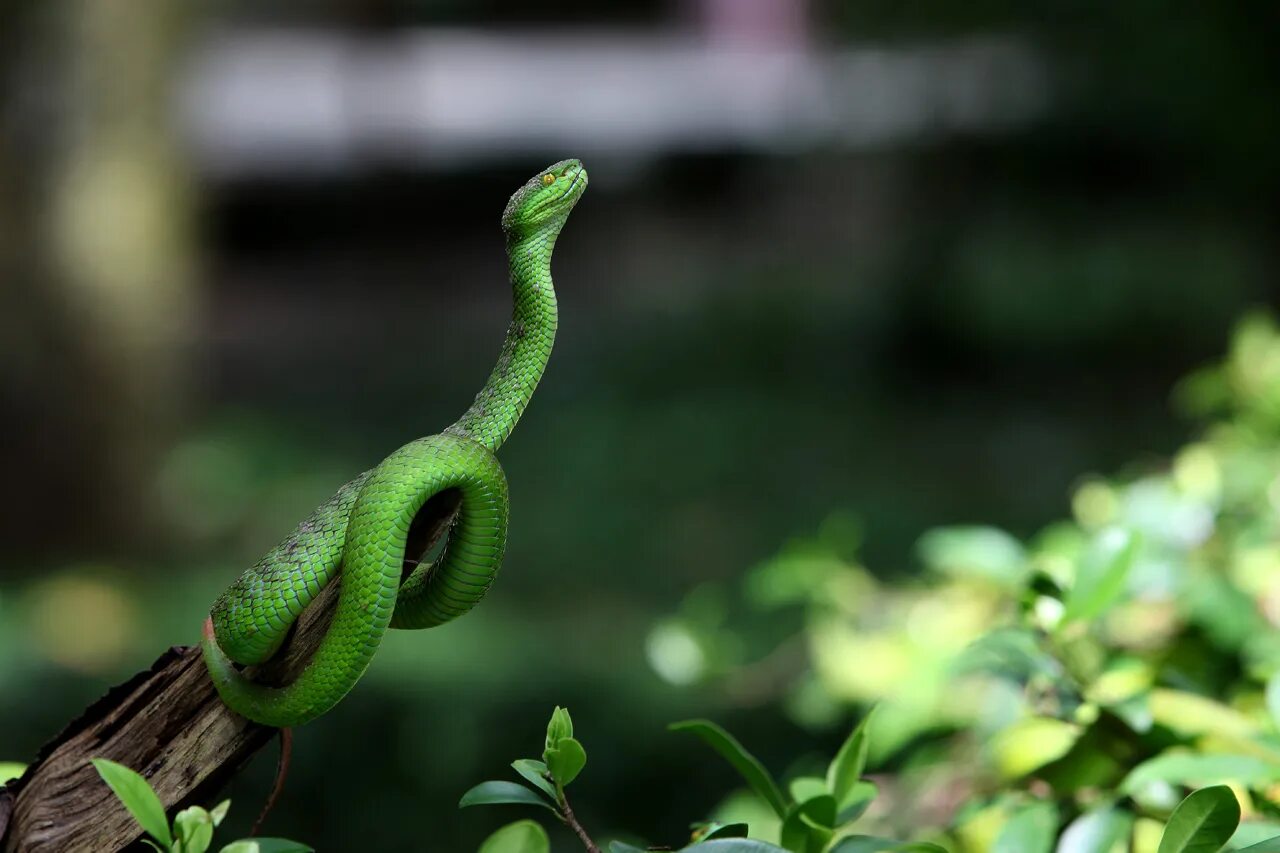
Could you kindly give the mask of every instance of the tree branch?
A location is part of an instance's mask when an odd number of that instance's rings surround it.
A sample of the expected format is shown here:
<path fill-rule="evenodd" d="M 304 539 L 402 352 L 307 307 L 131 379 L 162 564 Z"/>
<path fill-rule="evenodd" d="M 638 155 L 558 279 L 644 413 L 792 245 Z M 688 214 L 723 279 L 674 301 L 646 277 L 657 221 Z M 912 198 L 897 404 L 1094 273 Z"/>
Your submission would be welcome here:
<path fill-rule="evenodd" d="M 253 723 L 229 710 L 220 700 L 204 666 L 198 647 L 171 647 L 150 668 L 108 692 L 42 748 L 23 777 L 0 788 L 0 850 L 4 853 L 96 853 L 119 850 L 142 836 L 141 829 L 98 776 L 88 759 L 102 757 L 124 764 L 145 776 L 170 812 L 194 803 L 209 803 L 255 753 L 270 743 L 277 730 Z M 340 577 L 328 585 L 300 617 L 290 638 L 276 658 L 251 673 L 254 678 L 272 684 L 286 683 L 304 667 L 327 629 L 337 600 Z M 412 550 L 416 558 L 430 551 L 447 531 L 459 507 L 458 493 L 450 491 L 431 498 L 415 518 Z"/>
<path fill-rule="evenodd" d="M 594 842 L 584 828 L 577 819 L 562 788 L 559 788 L 560 808 L 565 822 L 577 835 L 588 853 L 601 853 L 600 849 Z"/>

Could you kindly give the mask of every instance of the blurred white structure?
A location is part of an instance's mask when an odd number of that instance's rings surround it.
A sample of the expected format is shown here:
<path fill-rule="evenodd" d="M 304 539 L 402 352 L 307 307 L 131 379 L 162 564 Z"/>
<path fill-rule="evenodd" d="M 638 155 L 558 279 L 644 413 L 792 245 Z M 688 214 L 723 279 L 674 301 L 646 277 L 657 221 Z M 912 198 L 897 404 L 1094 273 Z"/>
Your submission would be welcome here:
<path fill-rule="evenodd" d="M 747 44 L 777 49 L 784 47 L 797 48 L 807 43 L 812 19 L 809 0 L 687 0 L 695 11 L 698 25 L 708 39 L 715 42 Z"/>
<path fill-rule="evenodd" d="M 897 48 L 856 48 L 833 51 L 717 40 L 598 32 L 515 32 L 507 34 L 432 30 L 372 39 L 315 31 L 228 32 L 210 39 L 196 54 L 181 92 L 184 122 L 199 165 L 212 175 L 235 176 L 355 169 L 370 165 L 430 167 L 523 154 L 575 151 L 586 157 L 646 158 L 674 152 L 733 150 L 784 152 L 815 147 L 875 147 L 952 134 L 1001 130 L 1037 115 L 1048 97 L 1042 66 L 1025 45 L 1003 38 Z"/>

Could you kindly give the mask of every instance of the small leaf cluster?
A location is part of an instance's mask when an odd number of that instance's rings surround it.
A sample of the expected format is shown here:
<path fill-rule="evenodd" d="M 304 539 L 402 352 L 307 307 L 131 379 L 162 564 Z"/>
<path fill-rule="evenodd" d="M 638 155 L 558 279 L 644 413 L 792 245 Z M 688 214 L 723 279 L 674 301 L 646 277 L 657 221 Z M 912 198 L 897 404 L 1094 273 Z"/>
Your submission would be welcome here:
<path fill-rule="evenodd" d="M 705 821 L 693 824 L 691 837 L 681 850 L 695 848 L 701 853 L 873 853 L 877 851 L 901 851 L 905 853 L 947 853 L 944 849 L 926 842 L 899 842 L 873 836 L 852 834 L 848 831 L 876 797 L 877 787 L 863 776 L 870 744 L 866 718 L 853 731 L 829 765 L 825 777 L 803 777 L 793 780 L 785 793 L 762 763 L 722 727 L 708 720 L 691 720 L 671 724 L 670 730 L 697 735 L 738 771 L 751 789 L 773 809 L 782 824 L 781 846 L 748 837 L 749 826 L 742 822 Z M 573 725 L 567 709 L 557 707 L 548 724 L 543 760 L 519 759 L 511 766 L 529 785 L 503 781 L 486 781 L 465 792 L 458 806 L 511 804 L 532 805 L 551 810 L 580 836 L 589 853 L 599 852 L 570 808 L 563 788 L 578 775 L 585 763 L 585 750 L 573 736 Z M 479 853 L 549 853 L 549 839 L 544 829 L 534 820 L 522 820 L 504 826 L 486 839 Z M 608 846 L 609 853 L 643 853 L 643 849 L 615 839 Z"/>
<path fill-rule="evenodd" d="M 1070 515 L 1025 538 L 981 524 L 929 530 L 917 543 L 923 573 L 872 572 L 859 561 L 860 532 L 845 513 L 835 512 L 814 536 L 791 544 L 749 573 L 741 591 L 704 586 L 692 592 L 680 614 L 656 627 L 648 649 L 656 671 L 730 686 L 779 650 L 752 644 L 786 624 L 797 626 L 787 648 L 800 651 L 788 677 L 774 679 L 773 696 L 796 723 L 819 732 L 859 708 L 877 707 L 871 755 L 880 794 L 859 825 L 879 835 L 921 837 L 957 853 L 1144 853 L 1280 850 L 1280 500 L 1280 326 L 1261 313 L 1240 323 L 1227 358 L 1184 379 L 1173 395 L 1180 408 L 1208 421 L 1198 436 L 1164 460 L 1146 458 L 1113 476 L 1085 476 L 1070 495 Z M 716 816 L 736 820 L 742 812 L 729 799 Z M 774 796 L 750 784 L 759 801 L 776 811 Z M 679 651 L 681 667 L 662 659 Z"/>
<path fill-rule="evenodd" d="M 582 744 L 573 737 L 573 724 L 567 709 L 557 706 L 548 724 L 544 751 L 541 759 L 518 759 L 510 765 L 531 787 L 512 782 L 496 781 L 482 783 L 469 790 L 460 803 L 460 807 L 501 803 L 522 803 L 540 805 L 554 810 L 564 804 L 564 788 L 576 778 L 586 764 L 586 754 Z"/>
<path fill-rule="evenodd" d="M 538 767 L 537 762 L 526 762 L 526 769 L 539 773 L 542 779 L 551 778 L 562 799 L 563 788 L 576 778 L 586 764 L 586 754 L 582 744 L 573 737 L 573 724 L 567 709 L 557 706 L 548 725 L 542 765 Z M 531 778 L 525 772 L 517 769 L 526 778 Z"/>
<path fill-rule="evenodd" d="M 461 798 L 459 807 L 510 804 L 538 806 L 552 811 L 561 822 L 574 829 L 591 853 L 600 853 L 573 813 L 564 789 L 578 776 L 587 763 L 585 749 L 574 736 L 573 724 L 568 709 L 557 706 L 548 722 L 542 760 L 518 759 L 510 765 L 528 784 L 494 780 L 481 783 L 468 790 Z M 747 827 L 743 824 L 726 824 L 706 822 L 695 825 L 689 846 L 697 846 L 701 853 L 762 853 L 780 850 L 774 846 L 746 839 Z M 488 837 L 479 848 L 480 853 L 549 853 L 550 843 L 546 831 L 535 821 L 526 819 L 507 824 Z M 620 841 L 612 841 L 608 847 L 609 853 L 632 853 L 641 849 Z"/>
<path fill-rule="evenodd" d="M 550 810 L 565 824 L 574 822 L 564 789 L 577 778 L 585 766 L 587 758 L 584 747 L 574 736 L 573 722 L 568 709 L 556 706 L 547 725 L 543 752 L 540 759 L 523 758 L 513 761 L 511 766 L 527 784 L 496 780 L 480 783 L 466 792 L 458 803 L 460 808 L 479 805 L 517 804 L 532 805 Z M 486 853 L 546 853 L 551 846 L 545 830 L 533 820 L 521 820 L 503 827 L 488 838 L 480 849 Z"/>
<path fill-rule="evenodd" d="M 672 730 L 694 732 L 737 768 L 751 789 L 774 808 L 782 822 L 781 846 L 790 853 L 948 853 L 941 845 L 924 841 L 905 842 L 846 832 L 869 807 L 878 792 L 875 783 L 862 777 L 869 749 L 868 716 L 853 731 L 827 769 L 825 777 L 798 777 L 790 782 L 788 798 L 756 758 L 725 730 L 706 720 L 694 720 L 671 725 Z M 1239 829 L 1241 809 L 1231 788 L 1219 784 L 1193 791 L 1174 808 L 1156 846 L 1157 853 L 1217 853 Z M 1056 825 L 1048 803 L 1023 809 L 1000 836 L 998 849 L 1004 853 L 1028 853 L 1051 850 Z M 1113 810 L 1111 819 L 1077 824 L 1077 832 L 1064 836 L 1057 848 L 1058 853 L 1110 853 L 1118 847 L 1130 825 Z M 1280 853 L 1280 834 L 1246 847 L 1233 848 L 1242 853 Z"/>
<path fill-rule="evenodd" d="M 106 759 L 96 758 L 91 762 L 102 779 L 150 837 L 142 840 L 154 849 L 171 853 L 204 853 L 211 845 L 214 832 L 229 811 L 230 801 L 226 799 L 210 811 L 195 805 L 178 812 L 170 826 L 161 799 L 142 776 L 128 767 Z M 251 838 L 236 841 L 222 847 L 220 853 L 312 853 L 312 848 L 300 843 L 278 838 Z"/>
<path fill-rule="evenodd" d="M 866 835 L 848 834 L 849 829 L 868 808 L 877 795 L 877 785 L 863 777 L 869 750 L 868 716 L 857 725 L 828 766 L 825 777 L 803 776 L 792 779 L 785 794 L 767 769 L 730 734 L 715 723 L 705 720 L 692 720 L 671 724 L 671 730 L 691 733 L 702 739 L 735 768 L 754 792 L 771 807 L 781 822 L 780 849 L 796 853 L 872 853 L 876 851 L 902 851 L 906 853 L 947 853 L 944 849 L 928 842 L 901 842 Z"/>

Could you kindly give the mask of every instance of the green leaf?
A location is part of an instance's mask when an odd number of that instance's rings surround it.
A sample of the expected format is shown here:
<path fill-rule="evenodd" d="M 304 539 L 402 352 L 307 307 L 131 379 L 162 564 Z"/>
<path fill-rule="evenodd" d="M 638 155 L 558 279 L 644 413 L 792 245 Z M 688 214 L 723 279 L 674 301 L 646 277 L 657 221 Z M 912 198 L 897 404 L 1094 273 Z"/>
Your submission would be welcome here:
<path fill-rule="evenodd" d="M 561 739 L 573 736 L 573 724 L 567 708 L 556 706 L 548 723 L 546 732 L 545 749 L 549 750 L 554 748 Z"/>
<path fill-rule="evenodd" d="M 1241 739 L 1251 738 L 1258 734 L 1259 727 L 1250 716 L 1221 702 L 1202 695 L 1166 688 L 1154 688 L 1147 693 L 1147 707 L 1154 722 L 1169 728 L 1182 737 L 1190 737 L 1209 734 Z"/>
<path fill-rule="evenodd" d="M 945 849 L 937 845 L 925 842 L 901 842 L 883 838 L 863 835 L 852 835 L 844 838 L 831 849 L 830 853 L 948 853 Z"/>
<path fill-rule="evenodd" d="M 1041 648 L 1039 639 L 1035 633 L 1027 629 L 1006 627 L 996 629 L 976 639 L 959 654 L 954 665 L 958 673 L 979 672 L 989 672 L 1013 679 L 1024 680 L 1036 674 L 1050 680 L 1061 680 L 1061 665 Z"/>
<path fill-rule="evenodd" d="M 1238 828 L 1228 843 L 1227 849 L 1234 852 L 1254 846 L 1263 845 L 1263 850 L 1266 850 L 1266 845 L 1277 845 L 1277 853 L 1280 853 L 1280 821 L 1255 818 L 1243 820 Z"/>
<path fill-rule="evenodd" d="M 718 824 L 712 823 L 702 828 L 699 841 L 704 842 L 716 839 L 746 838 L 750 829 L 746 823 Z"/>
<path fill-rule="evenodd" d="M 814 797 L 830 793 L 826 781 L 818 777 L 797 777 L 788 784 L 788 790 L 793 800 L 797 802 L 802 802 Z"/>
<path fill-rule="evenodd" d="M 1238 848 L 1232 853 L 1280 853 L 1280 836 L 1277 836 L 1257 843 L 1244 848 Z"/>
<path fill-rule="evenodd" d="M 475 786 L 466 792 L 459 801 L 459 808 L 481 805 L 514 804 L 536 805 L 555 811 L 553 806 L 535 792 L 524 786 L 517 783 L 502 781 L 486 781 Z"/>
<path fill-rule="evenodd" d="M 163 805 L 154 791 L 142 776 L 127 767 L 107 759 L 95 758 L 91 762 L 101 777 L 146 832 L 167 847 L 172 846 L 173 842 Z"/>
<path fill-rule="evenodd" d="M 832 838 L 836 814 L 836 806 L 834 798 L 828 794 L 822 794 L 793 807 L 783 821 L 780 834 L 780 841 L 783 847 L 795 853 L 821 853 Z"/>
<path fill-rule="evenodd" d="M 1190 794 L 1174 810 L 1167 823 L 1157 853 L 1217 853 L 1233 834 L 1239 824 L 1241 813 L 1239 803 L 1230 788 L 1221 785 L 1200 789 Z"/>
<path fill-rule="evenodd" d="M 551 782 L 547 780 L 548 767 L 544 762 L 531 759 L 517 759 L 511 765 L 516 772 L 532 784 L 536 786 L 554 801 L 558 800 L 556 792 Z"/>
<path fill-rule="evenodd" d="M 782 826 L 779 839 L 783 847 L 791 853 L 822 853 L 833 836 L 832 830 L 821 827 L 798 813 L 794 818 L 784 822 Z"/>
<path fill-rule="evenodd" d="M 1268 784 L 1280 779 L 1280 767 L 1263 759 L 1247 755 L 1237 755 L 1178 753 L 1165 753 L 1140 764 L 1132 770 L 1120 785 L 1120 793 L 1131 794 L 1155 781 L 1175 784 L 1192 784 L 1234 782 L 1249 786 Z"/>
<path fill-rule="evenodd" d="M 558 784 L 562 787 L 566 786 L 574 780 L 584 767 L 587 759 L 584 748 L 577 740 L 571 737 L 564 737 L 558 741 L 556 747 L 549 749 L 545 752 L 546 763 L 549 771 Z"/>
<path fill-rule="evenodd" d="M 1050 853 L 1057 833 L 1059 817 L 1056 807 L 1050 803 L 1040 802 L 1023 807 L 1014 813 L 1001 830 L 992 849 L 992 853 Z"/>
<path fill-rule="evenodd" d="M 1029 716 L 1016 721 L 999 732 L 990 740 L 989 747 L 996 765 L 1005 779 L 1016 779 L 1061 758 L 1068 753 L 1082 734 L 1082 727 L 1050 717 Z"/>
<path fill-rule="evenodd" d="M 609 844 L 608 849 L 609 853 L 647 853 L 647 851 L 643 848 L 617 841 L 614 841 Z"/>
<path fill-rule="evenodd" d="M 869 739 L 868 726 L 875 712 L 874 707 L 859 723 L 846 740 L 829 766 L 826 775 L 826 787 L 836 801 L 838 810 L 843 811 L 849 803 L 850 798 L 865 769 L 869 747 Z"/>
<path fill-rule="evenodd" d="M 837 820 L 837 825 L 842 825 L 857 820 L 866 810 L 878 795 L 879 789 L 875 784 L 869 781 L 864 780 L 858 782 L 846 797 L 844 803 L 838 807 Z"/>
<path fill-rule="evenodd" d="M 815 825 L 825 828 L 834 828 L 836 820 L 836 804 L 834 798 L 827 794 L 822 794 L 805 801 L 798 806 L 798 811 Z"/>
<path fill-rule="evenodd" d="M 223 847 L 219 853 L 314 853 L 314 849 L 304 844 L 283 838 L 263 837 L 265 838 L 244 839 L 234 842 Z"/>
<path fill-rule="evenodd" d="M 508 824 L 491 834 L 481 845 L 477 853 L 550 853 L 550 844 L 547 834 L 541 825 L 532 820 L 525 819 Z"/>
<path fill-rule="evenodd" d="M 17 779 L 22 776 L 26 769 L 26 765 L 21 763 L 13 762 L 0 762 L 0 786 L 10 781 Z"/>
<path fill-rule="evenodd" d="M 1089 621 L 1098 617 L 1120 598 L 1124 591 L 1137 552 L 1140 539 L 1137 533 L 1121 528 L 1110 528 L 1100 533 L 1080 561 L 1074 583 L 1066 599 L 1061 625 L 1076 621 Z"/>
<path fill-rule="evenodd" d="M 219 826 L 226 816 L 232 802 L 228 799 L 221 802 L 210 812 L 211 821 L 215 827 Z"/>
<path fill-rule="evenodd" d="M 673 731 L 693 733 L 705 741 L 734 767 L 754 791 L 767 802 L 779 817 L 785 818 L 788 810 L 787 802 L 774 780 L 760 762 L 752 755 L 731 735 L 715 723 L 705 720 L 690 720 L 673 723 L 668 728 Z"/>
<path fill-rule="evenodd" d="M 1002 586 L 1016 588 L 1022 583 L 1027 571 L 1026 554 L 1020 542 L 1005 531 L 993 527 L 975 526 L 954 526 L 930 530 L 921 537 L 916 546 L 922 560 L 931 570 L 960 579 L 973 578 L 994 582 Z"/>
<path fill-rule="evenodd" d="M 787 853 L 784 848 L 758 840 L 733 838 L 735 839 L 717 839 L 700 843 L 692 846 L 699 853 Z M 617 852 L 611 849 L 611 853 Z"/>
<path fill-rule="evenodd" d="M 181 811 L 175 816 L 173 827 L 174 833 L 183 853 L 204 853 L 212 842 L 214 824 L 210 813 L 202 807 L 192 806 Z"/>
<path fill-rule="evenodd" d="M 1112 806 L 1087 812 L 1072 822 L 1062 833 L 1056 853 L 1107 853 L 1120 841 L 1128 836 L 1133 823 L 1133 816 Z"/>

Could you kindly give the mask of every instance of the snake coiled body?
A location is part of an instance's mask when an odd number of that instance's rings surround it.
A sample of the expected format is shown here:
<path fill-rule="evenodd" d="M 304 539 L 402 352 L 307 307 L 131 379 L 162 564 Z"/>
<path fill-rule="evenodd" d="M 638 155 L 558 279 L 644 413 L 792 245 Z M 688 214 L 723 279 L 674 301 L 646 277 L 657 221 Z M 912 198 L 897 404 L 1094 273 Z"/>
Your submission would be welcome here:
<path fill-rule="evenodd" d="M 494 453 L 510 434 L 529 401 L 549 359 L 557 326 L 557 303 L 550 271 L 551 254 L 560 231 L 588 181 L 580 162 L 567 159 L 538 174 L 512 196 L 503 215 L 514 300 L 513 317 L 496 366 L 468 411 L 440 434 L 414 440 L 344 486 L 221 595 L 212 607 L 202 641 L 204 658 L 218 692 L 229 707 L 254 721 L 280 727 L 299 725 L 327 712 L 350 690 L 366 669 L 388 627 L 425 629 L 463 615 L 484 596 L 503 562 L 509 512 L 506 479 Z M 333 619 L 311 660 L 292 683 L 279 688 L 253 683 L 234 664 L 261 664 L 277 651 L 297 617 L 340 571 L 341 585 Z M 437 559 L 402 576 L 413 519 L 429 499 L 450 489 L 461 495 L 458 514 Z"/>

